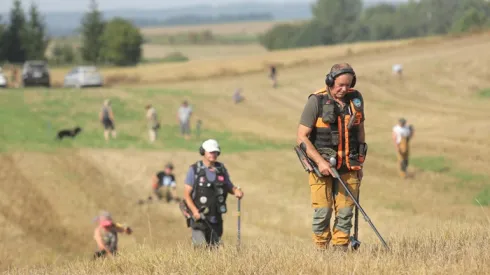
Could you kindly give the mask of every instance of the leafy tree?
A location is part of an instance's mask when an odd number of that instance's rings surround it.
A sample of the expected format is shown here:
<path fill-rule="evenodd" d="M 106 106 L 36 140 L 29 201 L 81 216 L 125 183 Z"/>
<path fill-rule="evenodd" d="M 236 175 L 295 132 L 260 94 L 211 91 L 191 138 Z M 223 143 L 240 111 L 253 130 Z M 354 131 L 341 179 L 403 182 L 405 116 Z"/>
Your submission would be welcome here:
<path fill-rule="evenodd" d="M 421 3 L 422 10 L 420 11 L 424 15 L 423 21 L 427 22 L 427 34 L 445 34 L 450 30 L 451 26 L 455 19 L 456 14 L 461 7 L 461 2 L 466 0 L 422 0 Z"/>
<path fill-rule="evenodd" d="M 290 48 L 294 46 L 292 42 L 295 35 L 301 28 L 293 24 L 283 23 L 285 24 L 278 24 L 259 37 L 259 41 L 265 47 L 270 50 L 283 49 Z"/>
<path fill-rule="evenodd" d="M 356 39 L 365 31 L 365 35 L 360 40 L 377 40 L 392 39 L 395 35 L 395 27 L 393 24 L 396 18 L 397 13 L 396 6 L 389 4 L 380 4 L 372 7 L 367 8 L 363 13 L 360 20 L 360 25 L 364 27 L 364 29 L 356 30 Z"/>
<path fill-rule="evenodd" d="M 446 34 L 450 32 L 463 32 L 486 27 L 490 28 L 490 1 L 486 0 L 412 0 L 399 4 L 379 4 L 363 9 L 361 0 L 317 0 L 312 7 L 314 19 L 309 22 L 300 25 L 296 24 L 281 24 L 276 26 L 260 36 L 260 43 L 269 50 L 352 42 L 356 41 L 410 38 L 438 34 Z"/>
<path fill-rule="evenodd" d="M 344 41 L 346 37 L 348 37 L 354 28 L 354 24 L 359 20 L 363 7 L 361 0 L 317 0 L 317 2 L 312 5 L 312 12 L 315 20 L 321 24 L 329 28 L 334 32 L 331 35 L 335 43 Z"/>
<path fill-rule="evenodd" d="M 487 18 L 485 15 L 484 11 L 471 7 L 453 24 L 452 29 L 453 32 L 464 32 L 473 30 L 482 26 L 487 22 Z"/>
<path fill-rule="evenodd" d="M 1 16 L 0 17 L 0 62 L 2 62 L 6 60 L 5 49 L 5 43 L 6 39 L 5 35 L 6 35 L 5 29 L 6 29 Z"/>
<path fill-rule="evenodd" d="M 52 60 L 55 64 L 59 65 L 66 64 L 71 64 L 75 61 L 76 57 L 76 55 L 73 46 L 68 42 L 56 42 L 51 51 Z"/>
<path fill-rule="evenodd" d="M 325 45 L 334 43 L 334 36 L 333 38 L 334 31 L 332 27 L 328 25 L 324 25 L 320 22 L 316 20 L 311 21 L 298 27 L 299 30 L 296 32 L 292 38 L 292 47 L 308 47 L 318 45 Z"/>
<path fill-rule="evenodd" d="M 38 10 L 36 5 L 33 2 L 30 7 L 29 14 L 29 20 L 26 26 L 26 40 L 25 47 L 27 51 L 27 59 L 45 59 L 45 53 L 49 42 L 49 38 L 47 36 L 45 23 L 44 23 Z"/>
<path fill-rule="evenodd" d="M 139 30 L 140 29 L 133 25 L 131 21 L 121 18 L 116 17 L 107 23 L 104 30 L 101 41 L 103 46 L 102 48 L 101 55 L 106 62 L 119 66 L 135 65 L 140 61 L 142 54 L 143 37 Z"/>
<path fill-rule="evenodd" d="M 86 13 L 82 19 L 81 25 L 82 43 L 80 49 L 83 60 L 94 63 L 95 64 L 100 61 L 102 46 L 102 42 L 101 40 L 104 29 L 105 23 L 102 16 L 101 12 L 98 10 L 96 0 L 91 0 L 90 7 L 90 11 Z"/>
<path fill-rule="evenodd" d="M 394 27 L 394 37 L 391 39 L 407 38 L 423 36 L 427 34 L 427 14 L 423 6 L 420 2 L 411 1 L 407 3 L 400 5 L 397 9 L 397 11 L 392 23 Z"/>
<path fill-rule="evenodd" d="M 10 22 L 8 26 L 4 40 L 5 44 L 5 52 L 7 60 L 12 63 L 21 63 L 25 61 L 27 57 L 27 53 L 25 45 L 26 39 L 26 22 L 24 12 L 20 0 L 13 0 L 13 7 L 10 13 Z"/>

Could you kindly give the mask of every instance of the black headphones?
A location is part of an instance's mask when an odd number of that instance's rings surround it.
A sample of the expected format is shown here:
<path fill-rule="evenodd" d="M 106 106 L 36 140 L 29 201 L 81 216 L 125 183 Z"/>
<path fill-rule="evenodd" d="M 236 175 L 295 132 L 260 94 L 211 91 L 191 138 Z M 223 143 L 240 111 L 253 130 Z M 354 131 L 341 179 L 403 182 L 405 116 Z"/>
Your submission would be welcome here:
<path fill-rule="evenodd" d="M 204 147 L 203 149 L 202 144 L 199 148 L 199 152 L 201 156 L 204 156 L 205 152 Z M 218 147 L 220 150 L 220 151 L 217 152 L 217 157 L 218 155 L 219 157 L 221 149 L 218 145 Z"/>
<path fill-rule="evenodd" d="M 353 75 L 353 79 L 350 87 L 352 88 L 355 86 L 356 82 L 356 75 L 353 69 L 349 68 L 343 68 L 345 69 L 341 69 L 334 72 L 331 72 L 328 74 L 326 76 L 325 82 L 328 87 L 333 87 L 334 83 L 335 83 L 335 79 L 339 76 L 343 74 L 351 74 Z"/>

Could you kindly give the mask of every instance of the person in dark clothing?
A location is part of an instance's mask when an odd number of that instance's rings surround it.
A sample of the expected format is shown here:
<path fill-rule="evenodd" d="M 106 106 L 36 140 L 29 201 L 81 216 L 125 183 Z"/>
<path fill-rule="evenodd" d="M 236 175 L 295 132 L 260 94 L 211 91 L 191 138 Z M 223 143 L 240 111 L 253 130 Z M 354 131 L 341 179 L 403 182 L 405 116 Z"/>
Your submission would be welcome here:
<path fill-rule="evenodd" d="M 152 186 L 154 194 L 156 195 L 158 200 L 161 200 L 165 196 L 167 202 L 173 201 L 180 202 L 180 198 L 177 196 L 176 185 L 175 175 L 173 173 L 174 168 L 172 163 L 168 163 L 165 167 L 163 171 L 157 172 L 152 178 Z"/>
<path fill-rule="evenodd" d="M 116 135 L 114 115 L 111 107 L 111 103 L 109 99 L 106 99 L 100 113 L 99 114 L 99 119 L 102 124 L 104 127 L 104 136 L 106 141 L 110 140 L 109 139 L 109 133 L 113 134 L 112 135 L 112 138 L 116 138 Z"/>
<path fill-rule="evenodd" d="M 217 162 L 217 158 L 220 153 L 220 148 L 216 140 L 209 139 L 202 144 L 199 151 L 203 158 L 199 161 L 189 167 L 184 187 L 184 196 L 186 211 L 191 217 L 188 218 L 188 226 L 192 228 L 192 242 L 194 246 L 215 246 L 220 244 L 223 231 L 223 222 L 222 215 L 227 212 L 226 205 L 227 194 L 232 194 L 239 199 L 243 198 L 243 193 L 239 187 L 234 186 L 230 179 L 228 172 L 224 164 Z"/>
<path fill-rule="evenodd" d="M 270 68 L 269 78 L 271 79 L 272 84 L 273 88 L 276 88 L 277 86 L 277 70 L 275 65 L 271 65 Z"/>

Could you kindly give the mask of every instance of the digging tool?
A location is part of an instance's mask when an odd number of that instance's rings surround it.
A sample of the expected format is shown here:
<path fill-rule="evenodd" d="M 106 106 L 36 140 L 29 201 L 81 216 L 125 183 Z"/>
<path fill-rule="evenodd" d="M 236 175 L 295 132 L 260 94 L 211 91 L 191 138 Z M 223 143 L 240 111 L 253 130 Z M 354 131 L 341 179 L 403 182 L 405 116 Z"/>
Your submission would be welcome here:
<path fill-rule="evenodd" d="M 241 199 L 238 199 L 237 204 L 237 250 L 241 249 L 240 248 L 241 240 Z M 237 189 L 240 189 L 240 187 L 237 187 Z"/>
<path fill-rule="evenodd" d="M 337 170 L 335 169 L 336 165 L 336 161 L 335 157 L 330 157 L 329 162 L 331 166 L 331 169 L 335 178 L 337 178 L 344 188 L 355 204 L 357 209 L 361 212 L 364 217 L 365 221 L 367 221 L 375 233 L 382 243 L 385 248 L 389 250 L 389 248 L 385 241 L 380 234 L 368 216 L 358 202 L 358 201 L 351 192 L 348 187 L 343 181 L 340 176 Z M 359 243 L 355 244 L 358 248 L 360 244 L 360 242 L 356 239 L 355 241 Z"/>

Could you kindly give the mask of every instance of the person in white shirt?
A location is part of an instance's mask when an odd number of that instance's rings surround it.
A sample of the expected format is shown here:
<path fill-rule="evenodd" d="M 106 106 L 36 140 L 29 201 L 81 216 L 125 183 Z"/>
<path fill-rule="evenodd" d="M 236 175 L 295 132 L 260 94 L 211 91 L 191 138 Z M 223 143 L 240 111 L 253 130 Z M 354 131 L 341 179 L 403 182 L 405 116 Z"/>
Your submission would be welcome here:
<path fill-rule="evenodd" d="M 409 142 L 413 135 L 413 128 L 411 125 L 407 125 L 406 119 L 401 118 L 398 124 L 393 127 L 392 134 L 393 141 L 396 149 L 397 153 L 400 175 L 402 178 L 406 178 L 407 174 L 409 151 Z"/>
<path fill-rule="evenodd" d="M 180 125 L 181 133 L 184 138 L 188 140 L 190 139 L 190 121 L 192 113 L 192 108 L 189 104 L 187 100 L 185 100 L 179 108 L 177 114 L 177 119 Z"/>
<path fill-rule="evenodd" d="M 394 75 L 398 75 L 399 78 L 400 76 L 401 78 L 402 74 L 403 69 L 401 64 L 394 64 L 392 68 L 392 71 Z"/>

